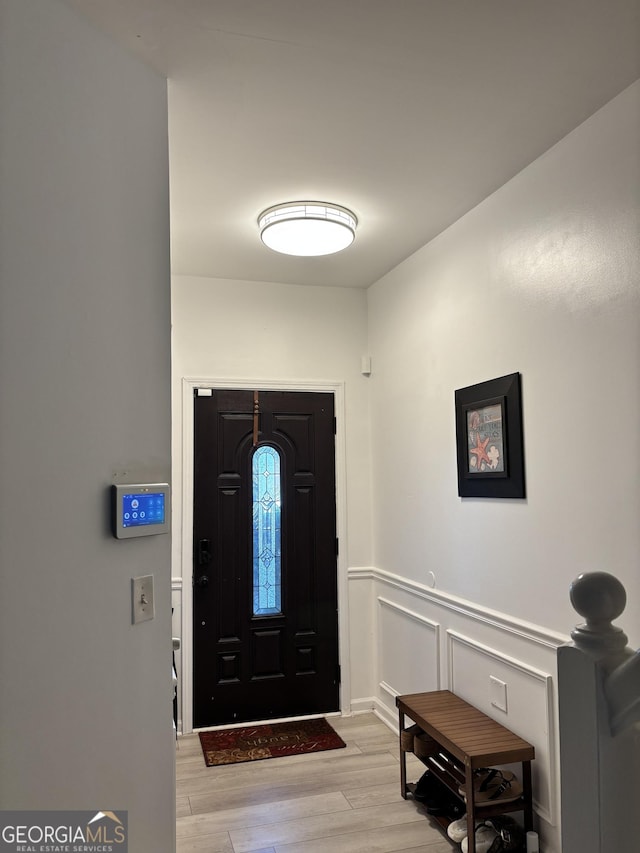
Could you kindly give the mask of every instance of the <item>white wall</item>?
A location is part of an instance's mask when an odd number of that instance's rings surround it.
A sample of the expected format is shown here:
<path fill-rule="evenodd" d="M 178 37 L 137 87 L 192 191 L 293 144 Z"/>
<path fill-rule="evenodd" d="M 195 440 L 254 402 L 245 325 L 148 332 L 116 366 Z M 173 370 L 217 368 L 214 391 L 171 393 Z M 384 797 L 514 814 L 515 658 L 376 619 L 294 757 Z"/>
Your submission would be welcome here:
<path fill-rule="evenodd" d="M 558 631 L 569 631 L 576 618 L 568 600 L 568 585 L 581 571 L 610 570 L 627 586 L 629 602 L 625 620 L 637 646 L 640 642 L 640 525 L 640 445 L 637 438 L 640 409 L 640 281 L 638 257 L 640 165 L 640 83 L 630 88 L 478 207 L 370 289 L 370 346 L 376 370 L 371 378 L 374 469 L 374 565 L 421 582 L 433 570 L 438 588 Z M 522 375 L 527 500 L 461 500 L 457 494 L 453 390 L 517 371 Z"/>
<path fill-rule="evenodd" d="M 535 744 L 534 776 L 537 819 L 548 852 L 560 850 L 555 648 L 580 619 L 569 605 L 569 584 L 582 572 L 605 569 L 620 577 L 627 590 L 628 608 L 619 621 L 635 647 L 640 644 L 640 444 L 637 439 L 640 408 L 640 205 L 640 82 L 632 86 L 457 223 L 369 289 L 369 338 L 374 367 L 371 383 L 373 522 L 373 566 L 370 590 L 375 635 L 373 702 L 390 721 L 395 693 L 449 687 Z M 454 390 L 515 371 L 522 375 L 527 500 L 460 499 L 457 495 Z M 507 681 L 508 711 L 499 711 L 490 702 L 489 675 Z M 364 579 L 353 572 L 352 579 L 362 600 Z"/>
<path fill-rule="evenodd" d="M 153 853 L 174 850 L 174 741 L 171 716 L 170 543 L 168 536 L 116 542 L 109 533 L 107 490 L 114 478 L 168 478 L 170 471 L 170 331 L 166 83 L 87 26 L 59 0 L 2 0 L 0 7 L 0 113 L 2 117 L 0 212 L 0 648 L 0 739 L 0 807 L 7 809 L 129 810 L 130 851 Z M 156 619 L 136 626 L 131 625 L 131 577 L 145 574 L 155 575 Z"/>
<path fill-rule="evenodd" d="M 366 294 L 360 289 L 302 287 L 280 284 L 176 276 L 172 277 L 173 378 L 174 542 L 173 555 L 175 632 L 181 633 L 179 618 L 184 616 L 187 636 L 183 635 L 184 662 L 189 656 L 189 603 L 184 597 L 190 595 L 191 543 L 179 540 L 177 532 L 183 528 L 182 509 L 183 452 L 189 455 L 189 422 L 190 400 L 182 385 L 185 378 L 200 378 L 203 384 L 223 381 L 243 387 L 247 381 L 259 387 L 282 382 L 288 387 L 310 383 L 338 383 L 343 387 L 344 419 L 339 411 L 339 438 L 343 435 L 346 464 L 343 515 L 348 525 L 341 547 L 341 565 L 369 565 L 371 552 L 370 519 L 370 480 L 368 378 L 361 374 L 361 358 L 367 351 L 366 316 Z M 358 682 L 358 696 L 368 688 Z M 188 695 L 188 672 L 182 682 Z M 342 633 L 343 650 L 348 646 L 348 638 Z"/>

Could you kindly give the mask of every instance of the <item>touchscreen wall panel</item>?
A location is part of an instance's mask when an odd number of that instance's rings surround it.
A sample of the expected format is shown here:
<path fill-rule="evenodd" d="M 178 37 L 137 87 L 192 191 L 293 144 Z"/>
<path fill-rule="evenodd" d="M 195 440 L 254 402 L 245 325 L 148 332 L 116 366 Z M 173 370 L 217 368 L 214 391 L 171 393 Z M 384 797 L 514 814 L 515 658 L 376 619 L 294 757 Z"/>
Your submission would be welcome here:
<path fill-rule="evenodd" d="M 112 486 L 112 525 L 113 535 L 117 538 L 129 538 L 169 532 L 170 508 L 170 488 L 168 484 L 125 484 Z"/>

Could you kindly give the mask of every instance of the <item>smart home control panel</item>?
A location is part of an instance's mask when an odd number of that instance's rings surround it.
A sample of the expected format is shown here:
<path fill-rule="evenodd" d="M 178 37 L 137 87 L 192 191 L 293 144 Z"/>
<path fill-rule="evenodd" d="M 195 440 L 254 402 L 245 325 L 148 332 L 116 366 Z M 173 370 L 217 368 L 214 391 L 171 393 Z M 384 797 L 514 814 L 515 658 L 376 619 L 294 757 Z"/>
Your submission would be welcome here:
<path fill-rule="evenodd" d="M 128 484 L 112 486 L 112 531 L 114 536 L 120 539 L 168 533 L 170 528 L 170 486 L 166 483 L 153 483 L 149 484 Z"/>

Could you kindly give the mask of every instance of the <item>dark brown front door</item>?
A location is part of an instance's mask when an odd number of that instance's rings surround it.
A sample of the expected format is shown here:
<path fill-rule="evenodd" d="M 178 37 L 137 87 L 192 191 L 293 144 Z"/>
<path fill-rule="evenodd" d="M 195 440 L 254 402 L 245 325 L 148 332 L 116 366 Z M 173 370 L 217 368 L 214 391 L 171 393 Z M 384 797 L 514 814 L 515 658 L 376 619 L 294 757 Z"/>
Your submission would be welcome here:
<path fill-rule="evenodd" d="M 334 711 L 339 709 L 334 400 L 331 393 L 229 390 L 195 391 L 194 546 L 194 727 Z"/>

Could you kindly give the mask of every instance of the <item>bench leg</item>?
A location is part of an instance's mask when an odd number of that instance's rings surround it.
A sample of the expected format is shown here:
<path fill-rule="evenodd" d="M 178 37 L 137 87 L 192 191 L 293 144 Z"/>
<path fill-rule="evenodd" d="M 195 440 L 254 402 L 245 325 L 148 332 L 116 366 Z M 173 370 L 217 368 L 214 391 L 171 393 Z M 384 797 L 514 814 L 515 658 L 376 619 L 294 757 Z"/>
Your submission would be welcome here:
<path fill-rule="evenodd" d="M 532 794 L 531 765 L 531 761 L 523 761 L 522 766 L 524 810 L 524 822 L 525 832 L 533 830 L 533 817 Z"/>
<path fill-rule="evenodd" d="M 465 766 L 465 773 L 466 802 L 467 818 L 467 825 L 468 847 L 468 851 L 475 851 L 475 805 L 474 798 L 473 771 L 470 766 Z"/>
<path fill-rule="evenodd" d="M 399 725 L 398 736 L 400 755 L 400 772 L 401 794 L 404 799 L 407 799 L 406 759 L 406 754 L 402 747 L 402 740 L 401 736 L 404 729 L 405 721 L 405 716 L 403 712 L 399 710 Z"/>

